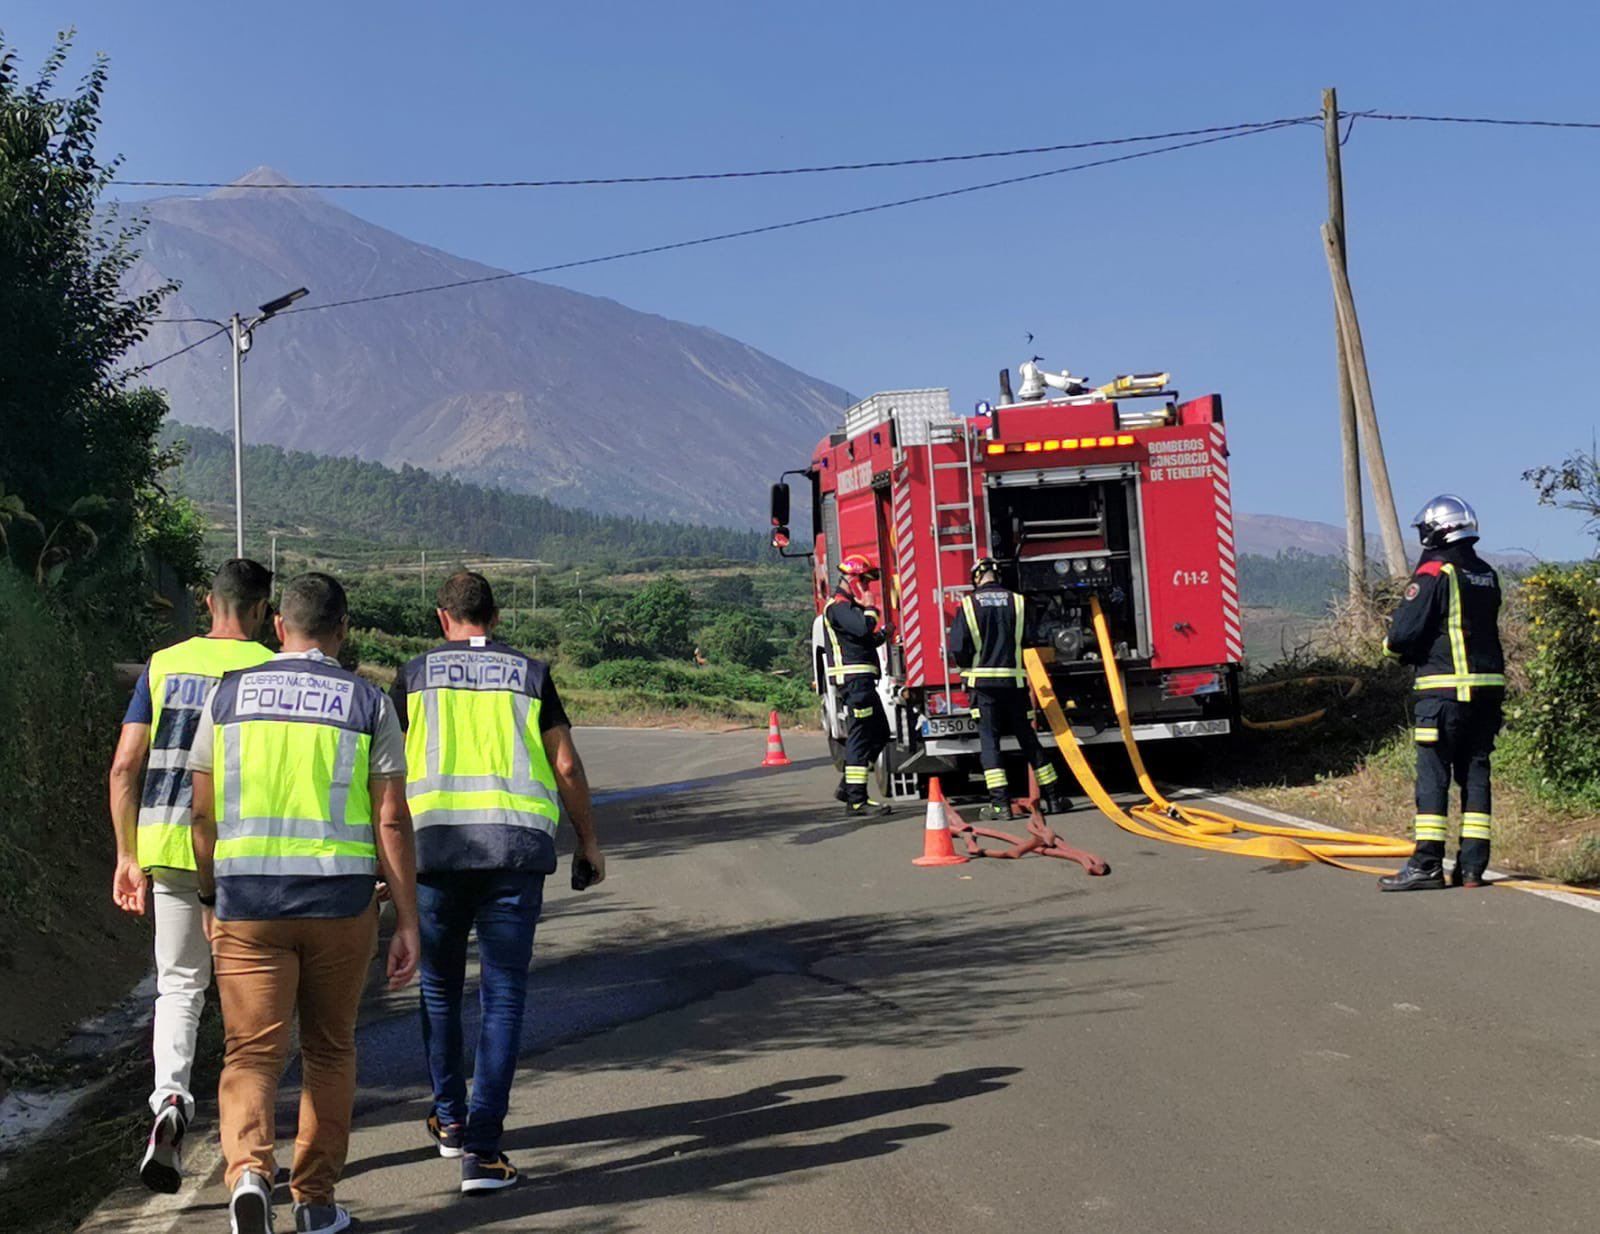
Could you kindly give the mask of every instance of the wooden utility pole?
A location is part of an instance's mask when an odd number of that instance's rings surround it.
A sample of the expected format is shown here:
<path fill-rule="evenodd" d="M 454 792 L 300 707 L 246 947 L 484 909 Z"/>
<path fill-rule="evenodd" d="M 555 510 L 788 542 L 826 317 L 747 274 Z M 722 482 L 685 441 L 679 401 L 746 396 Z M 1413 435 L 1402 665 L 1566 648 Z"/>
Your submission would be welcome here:
<path fill-rule="evenodd" d="M 1385 460 L 1356 309 L 1338 238 L 1328 222 L 1321 229 L 1332 282 L 1346 361 L 1351 378 L 1359 425 L 1364 443 L 1368 473 L 1372 483 L 1388 571 L 1392 577 L 1401 578 L 1410 572 Z"/>
<path fill-rule="evenodd" d="M 1339 393 L 1341 453 L 1347 536 L 1347 568 L 1350 594 L 1354 599 L 1365 585 L 1367 573 L 1366 546 L 1357 415 L 1343 329 L 1337 309 L 1335 321 Z M 1347 251 L 1336 91 L 1330 88 L 1323 92 L 1323 117 L 1329 200 L 1329 223 L 1338 239 L 1341 264 L 1346 260 Z"/>
<path fill-rule="evenodd" d="M 426 573 L 427 567 L 426 554 L 426 550 L 421 550 L 420 575 L 420 600 L 425 605 L 427 601 L 427 577 Z"/>

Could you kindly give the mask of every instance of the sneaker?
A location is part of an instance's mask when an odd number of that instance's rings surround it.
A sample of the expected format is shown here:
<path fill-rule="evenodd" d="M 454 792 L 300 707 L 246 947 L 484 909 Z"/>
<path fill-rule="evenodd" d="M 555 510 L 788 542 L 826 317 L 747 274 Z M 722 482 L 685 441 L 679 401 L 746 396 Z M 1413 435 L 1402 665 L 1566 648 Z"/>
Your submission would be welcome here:
<path fill-rule="evenodd" d="M 348 1229 L 351 1224 L 351 1217 L 347 1209 L 337 1204 L 313 1204 L 297 1202 L 294 1206 L 295 1227 L 298 1234 L 331 1234 Z"/>
<path fill-rule="evenodd" d="M 140 1177 L 146 1187 L 155 1192 L 166 1194 L 177 1193 L 181 1184 L 181 1144 L 186 1131 L 187 1121 L 182 1101 L 177 1095 L 170 1095 L 163 1102 L 150 1131 L 147 1147 L 139 1168 Z"/>
<path fill-rule="evenodd" d="M 462 1154 L 463 1126 L 459 1123 L 443 1123 L 436 1112 L 429 1115 L 426 1121 L 427 1133 L 437 1145 L 440 1156 L 449 1159 L 459 1158 Z"/>
<path fill-rule="evenodd" d="M 229 1209 L 232 1234 L 273 1234 L 274 1227 L 270 1185 L 262 1176 L 247 1170 L 240 1176 L 233 1189 L 229 1203 Z"/>
<path fill-rule="evenodd" d="M 480 1156 L 469 1152 L 462 1155 L 462 1178 L 460 1189 L 464 1193 L 498 1190 L 513 1186 L 518 1181 L 518 1172 L 504 1155 Z"/>

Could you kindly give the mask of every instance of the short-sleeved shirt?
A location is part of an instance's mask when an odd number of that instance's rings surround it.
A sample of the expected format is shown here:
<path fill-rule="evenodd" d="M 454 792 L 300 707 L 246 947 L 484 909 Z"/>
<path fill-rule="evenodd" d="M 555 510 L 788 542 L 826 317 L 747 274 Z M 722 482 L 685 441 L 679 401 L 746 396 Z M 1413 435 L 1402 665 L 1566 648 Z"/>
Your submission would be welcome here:
<path fill-rule="evenodd" d="M 394 707 L 388 698 L 380 695 L 377 730 L 373 737 L 369 754 L 369 776 L 375 778 L 404 777 L 406 770 L 404 737 Z M 208 703 L 201 716 L 188 759 L 189 771 L 210 774 L 214 768 L 214 735 L 215 727 L 211 704 Z M 338 663 L 315 649 L 275 655 L 274 660 L 317 660 L 332 664 Z"/>
<path fill-rule="evenodd" d="M 539 662 L 533 661 L 544 669 L 536 697 L 540 701 L 539 724 L 542 733 L 558 727 L 570 725 L 551 673 Z M 503 651 L 518 655 L 523 654 L 505 644 L 481 636 L 460 640 L 447 641 L 432 650 L 483 649 Z M 405 672 L 398 674 L 390 693 L 402 729 L 409 728 Z"/>
<path fill-rule="evenodd" d="M 138 724 L 149 725 L 153 723 L 154 712 L 148 668 L 140 673 L 122 722 L 124 724 Z"/>

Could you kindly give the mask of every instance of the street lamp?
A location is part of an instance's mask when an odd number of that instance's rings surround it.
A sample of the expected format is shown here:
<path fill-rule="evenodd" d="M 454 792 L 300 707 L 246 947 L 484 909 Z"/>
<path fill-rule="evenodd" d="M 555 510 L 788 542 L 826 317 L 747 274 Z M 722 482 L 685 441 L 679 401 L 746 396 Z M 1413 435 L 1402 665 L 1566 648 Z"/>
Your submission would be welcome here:
<path fill-rule="evenodd" d="M 242 440 L 242 358 L 251 346 L 253 329 L 307 295 L 309 289 L 302 287 L 259 306 L 257 316 L 246 322 L 239 313 L 233 314 L 226 328 L 230 331 L 232 346 L 235 517 L 236 557 L 244 557 L 243 447 Z"/>

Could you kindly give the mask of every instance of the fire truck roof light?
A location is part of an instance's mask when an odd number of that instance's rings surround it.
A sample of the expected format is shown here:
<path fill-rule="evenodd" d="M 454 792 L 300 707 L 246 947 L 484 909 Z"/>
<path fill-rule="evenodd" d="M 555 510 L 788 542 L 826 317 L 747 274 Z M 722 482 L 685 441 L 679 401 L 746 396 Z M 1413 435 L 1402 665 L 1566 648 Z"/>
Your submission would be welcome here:
<path fill-rule="evenodd" d="M 1135 444 L 1135 437 L 1131 434 L 1118 434 L 1116 441 L 1117 446 L 1125 446 Z"/>
<path fill-rule="evenodd" d="M 1024 452 L 1037 452 L 1041 451 L 1043 447 L 1043 443 L 1039 441 L 1031 441 L 1024 443 Z"/>
<path fill-rule="evenodd" d="M 987 445 L 987 453 L 990 455 L 997 455 L 1006 453 L 1006 447 L 1004 443 L 998 442 L 992 442 Z"/>
<path fill-rule="evenodd" d="M 1113 434 L 1108 436 L 1101 436 L 1098 440 L 1099 446 L 1104 447 L 1116 446 L 1117 440 Z"/>

